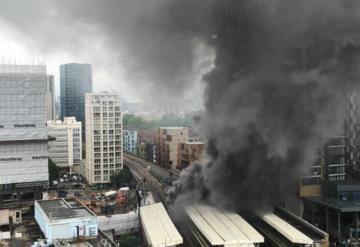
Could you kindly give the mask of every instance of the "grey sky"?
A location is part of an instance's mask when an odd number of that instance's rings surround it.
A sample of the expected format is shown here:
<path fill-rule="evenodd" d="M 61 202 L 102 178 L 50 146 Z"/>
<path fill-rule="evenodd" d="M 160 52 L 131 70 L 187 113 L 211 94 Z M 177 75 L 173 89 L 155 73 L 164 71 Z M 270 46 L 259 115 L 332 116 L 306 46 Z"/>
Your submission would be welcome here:
<path fill-rule="evenodd" d="M 201 76 L 211 64 L 212 55 L 206 47 L 189 36 L 169 33 L 165 37 L 161 21 L 170 17 L 161 13 L 162 8 L 166 8 L 166 1 L 157 0 L 143 1 L 113 1 L 79 0 L 73 1 L 47 0 L 20 0 L 16 1 L 0 1 L 0 58 L 27 62 L 40 59 L 48 64 L 48 72 L 55 75 L 58 83 L 58 64 L 70 62 L 89 63 L 93 64 L 95 90 L 118 90 L 128 99 L 133 101 L 143 99 L 144 94 L 149 101 L 153 98 L 161 102 L 161 98 L 177 97 L 181 99 L 200 94 L 199 83 Z M 164 86 L 154 87 L 155 84 Z M 165 15 L 159 18 L 159 14 Z M 156 97 L 148 97 L 155 94 Z"/>

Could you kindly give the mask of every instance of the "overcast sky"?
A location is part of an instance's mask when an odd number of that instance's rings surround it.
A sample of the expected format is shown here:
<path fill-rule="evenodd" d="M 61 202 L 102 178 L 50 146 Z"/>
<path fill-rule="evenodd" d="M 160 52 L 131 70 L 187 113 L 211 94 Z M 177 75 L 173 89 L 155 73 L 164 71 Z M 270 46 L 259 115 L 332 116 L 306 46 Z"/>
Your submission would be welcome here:
<path fill-rule="evenodd" d="M 177 97 L 183 99 L 201 95 L 202 88 L 200 82 L 203 74 L 210 69 L 213 57 L 210 49 L 199 42 L 192 41 L 191 50 L 186 46 L 189 42 L 182 42 L 182 37 L 176 37 L 169 35 L 172 45 L 164 46 L 169 43 L 168 38 L 159 33 L 153 32 L 152 26 L 147 28 L 142 19 L 152 18 L 158 14 L 164 1 L 160 0 L 151 0 L 147 5 L 145 1 L 90 1 L 26 0 L 8 1 L 0 0 L 0 61 L 15 63 L 31 63 L 39 61 L 47 65 L 48 74 L 54 74 L 59 94 L 59 65 L 65 63 L 90 63 L 93 67 L 94 86 L 95 90 L 118 90 L 127 101 L 152 101 L 160 98 Z M 195 55 L 190 57 L 192 61 L 174 57 L 182 50 L 188 50 Z M 169 84 L 166 80 L 173 80 L 177 90 Z M 174 47 L 178 47 L 180 51 L 172 51 Z M 153 95 L 157 97 L 148 97 Z"/>

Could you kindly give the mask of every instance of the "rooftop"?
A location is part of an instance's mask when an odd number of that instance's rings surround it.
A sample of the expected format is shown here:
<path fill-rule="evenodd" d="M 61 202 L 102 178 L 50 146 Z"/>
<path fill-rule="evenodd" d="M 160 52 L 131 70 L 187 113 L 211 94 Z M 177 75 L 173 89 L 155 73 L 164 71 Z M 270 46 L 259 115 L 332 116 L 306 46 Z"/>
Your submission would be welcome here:
<path fill-rule="evenodd" d="M 272 213 L 269 213 L 259 216 L 267 223 L 277 231 L 293 243 L 304 244 L 313 244 L 313 240 L 309 237 L 294 227 L 284 220 L 278 216 Z"/>
<path fill-rule="evenodd" d="M 52 200 L 45 200 L 37 201 L 37 202 L 46 214 L 50 221 L 55 221 L 59 220 L 72 218 L 91 217 L 96 216 L 88 210 L 88 209 L 78 202 L 74 200 L 71 200 L 67 201 L 64 199 L 54 199 Z"/>
<path fill-rule="evenodd" d="M 144 231 L 150 245 L 154 247 L 158 247 L 173 246 L 182 244 L 183 240 L 181 236 L 174 225 L 166 211 L 162 203 L 157 203 L 151 205 L 140 207 L 140 216 Z"/>
<path fill-rule="evenodd" d="M 241 216 L 234 212 L 220 210 L 216 208 L 208 206 L 202 205 L 197 205 L 195 206 L 187 207 L 186 212 L 191 220 L 199 230 L 208 240 L 212 245 L 224 245 L 237 244 L 236 246 L 243 244 L 247 244 L 247 246 L 251 244 L 264 242 L 264 237 L 257 232 L 249 223 L 244 220 Z"/>
<path fill-rule="evenodd" d="M 198 141 L 187 141 L 189 142 L 185 142 L 185 144 L 200 145 L 204 145 L 204 142 Z"/>

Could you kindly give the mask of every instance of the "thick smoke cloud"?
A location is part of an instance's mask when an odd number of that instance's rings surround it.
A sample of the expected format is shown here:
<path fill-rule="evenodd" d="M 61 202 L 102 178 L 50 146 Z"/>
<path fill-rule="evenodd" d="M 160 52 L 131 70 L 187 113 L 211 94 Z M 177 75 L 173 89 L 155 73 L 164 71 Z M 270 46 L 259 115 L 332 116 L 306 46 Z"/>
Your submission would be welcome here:
<path fill-rule="evenodd" d="M 79 48 L 97 35 L 106 41 L 106 48 L 123 59 L 119 61 L 143 88 L 147 88 L 156 98 L 181 96 L 184 91 L 192 87 L 194 74 L 194 61 L 200 58 L 215 55 L 213 68 L 203 78 L 206 83 L 205 100 L 206 112 L 199 122 L 207 139 L 209 163 L 195 164 L 184 172 L 170 194 L 176 205 L 182 205 L 202 200 L 237 209 L 260 207 L 279 202 L 297 180 L 299 175 L 307 170 L 313 161 L 316 146 L 340 129 L 345 111 L 345 96 L 359 81 L 360 36 L 359 23 L 360 2 L 353 0 L 274 0 L 270 1 L 258 0 L 159 0 L 103 1 L 87 0 L 70 2 L 60 1 L 24 1 L 24 5 L 0 4 L 3 19 L 36 43 L 43 45 L 49 50 Z M 212 54 L 197 52 L 200 45 L 208 47 Z M 22 6 L 27 6 L 27 14 L 19 10 Z"/>
<path fill-rule="evenodd" d="M 207 42 L 216 50 L 215 68 L 204 77 L 207 82 L 206 99 L 206 114 L 202 121 L 208 141 L 208 154 L 211 162 L 203 164 L 196 164 L 185 172 L 170 193 L 170 197 L 175 201 L 175 205 L 187 205 L 189 201 L 206 200 L 215 204 L 236 209 L 262 209 L 275 204 L 282 203 L 286 194 L 296 194 L 296 185 L 300 175 L 304 173 L 314 161 L 316 148 L 325 138 L 340 132 L 345 110 L 346 93 L 352 90 L 359 80 L 359 32 L 354 29 L 359 21 L 356 15 L 359 5 L 349 2 L 273 1 L 269 3 L 262 1 L 226 1 L 214 3 L 210 11 L 215 24 L 214 29 L 215 39 Z"/>

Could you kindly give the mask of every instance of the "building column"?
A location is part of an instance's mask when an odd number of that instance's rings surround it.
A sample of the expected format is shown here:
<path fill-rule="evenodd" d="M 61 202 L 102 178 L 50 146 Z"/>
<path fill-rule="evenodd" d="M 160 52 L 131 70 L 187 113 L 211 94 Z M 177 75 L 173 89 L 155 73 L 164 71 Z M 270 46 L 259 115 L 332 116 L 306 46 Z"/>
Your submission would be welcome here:
<path fill-rule="evenodd" d="M 329 211 L 328 213 L 329 210 L 326 206 L 325 211 L 325 226 L 326 232 L 329 232 Z"/>
<path fill-rule="evenodd" d="M 341 242 L 341 213 L 342 212 L 338 211 L 337 216 L 337 220 L 338 228 L 337 226 L 338 234 L 338 240 L 340 244 Z"/>
<path fill-rule="evenodd" d="M 357 240 L 359 238 L 358 234 L 358 230 L 359 226 L 358 227 L 359 216 L 359 212 L 355 212 L 355 224 L 356 234 L 355 235 Z"/>
<path fill-rule="evenodd" d="M 314 209 L 314 203 L 311 203 L 311 216 L 312 224 L 315 224 Z"/>

